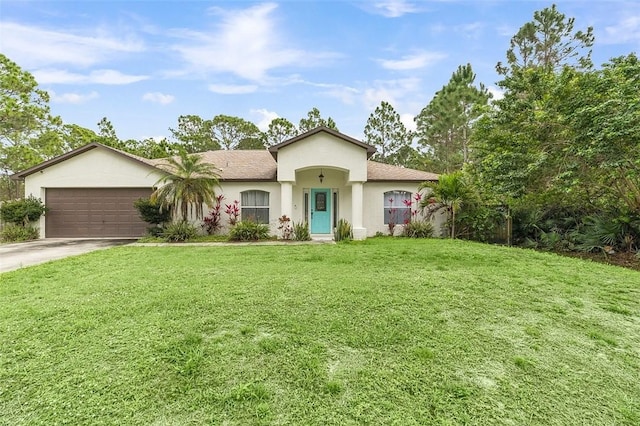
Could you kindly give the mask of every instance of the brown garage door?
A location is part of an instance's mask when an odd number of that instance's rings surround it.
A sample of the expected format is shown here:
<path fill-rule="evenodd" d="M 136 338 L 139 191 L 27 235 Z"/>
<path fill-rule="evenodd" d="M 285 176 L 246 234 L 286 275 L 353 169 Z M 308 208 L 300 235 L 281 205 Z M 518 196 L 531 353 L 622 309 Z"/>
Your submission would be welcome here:
<path fill-rule="evenodd" d="M 133 206 L 134 201 L 142 197 L 148 197 L 151 193 L 151 188 L 47 188 L 45 204 L 49 209 L 45 216 L 45 233 L 47 237 L 136 237 L 144 235 L 148 225 L 139 218 L 137 210 Z"/>

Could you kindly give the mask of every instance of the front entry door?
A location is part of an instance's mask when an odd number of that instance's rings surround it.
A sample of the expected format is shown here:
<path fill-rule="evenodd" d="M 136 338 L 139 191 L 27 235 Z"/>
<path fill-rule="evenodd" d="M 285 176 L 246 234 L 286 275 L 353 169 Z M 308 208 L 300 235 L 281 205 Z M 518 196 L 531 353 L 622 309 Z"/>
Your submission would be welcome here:
<path fill-rule="evenodd" d="M 331 204 L 330 190 L 328 189 L 311 189 L 311 234 L 327 234 L 331 233 L 331 209 L 330 202 Z"/>

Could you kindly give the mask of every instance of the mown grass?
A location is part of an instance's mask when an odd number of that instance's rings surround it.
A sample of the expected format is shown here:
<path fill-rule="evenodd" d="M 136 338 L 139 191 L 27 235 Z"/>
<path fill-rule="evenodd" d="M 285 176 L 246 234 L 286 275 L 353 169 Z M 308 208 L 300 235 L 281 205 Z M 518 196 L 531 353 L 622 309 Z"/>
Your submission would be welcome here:
<path fill-rule="evenodd" d="M 640 424 L 640 276 L 638 272 L 549 254 L 456 241 L 432 240 L 372 239 L 362 242 L 335 245 L 192 247 L 119 247 L 0 275 L 0 424 L 318 424 L 327 425 L 372 424 L 533 424 L 556 425 L 593 424 Z"/>

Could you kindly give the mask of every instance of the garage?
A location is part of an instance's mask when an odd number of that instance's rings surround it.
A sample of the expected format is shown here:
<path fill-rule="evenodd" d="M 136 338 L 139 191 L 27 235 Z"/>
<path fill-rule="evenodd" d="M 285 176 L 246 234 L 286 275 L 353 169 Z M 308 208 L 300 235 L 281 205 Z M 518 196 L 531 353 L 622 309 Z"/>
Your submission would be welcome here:
<path fill-rule="evenodd" d="M 148 197 L 151 193 L 151 188 L 47 188 L 45 192 L 45 204 L 49 209 L 45 216 L 45 238 L 111 237 L 139 237 L 144 235 L 148 225 L 139 218 L 137 210 L 133 206 L 133 202 L 142 197 Z"/>

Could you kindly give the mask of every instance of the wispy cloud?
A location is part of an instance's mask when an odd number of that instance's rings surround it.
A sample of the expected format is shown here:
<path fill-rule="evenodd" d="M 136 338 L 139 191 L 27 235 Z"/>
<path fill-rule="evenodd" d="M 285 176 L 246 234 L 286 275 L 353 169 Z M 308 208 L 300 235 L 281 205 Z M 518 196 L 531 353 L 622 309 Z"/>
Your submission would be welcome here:
<path fill-rule="evenodd" d="M 409 55 L 402 56 L 400 59 L 379 59 L 377 60 L 383 68 L 393 70 L 398 70 L 402 71 L 407 70 L 412 70 L 424 68 L 433 64 L 447 57 L 446 53 L 435 52 L 419 51 Z"/>
<path fill-rule="evenodd" d="M 492 95 L 492 100 L 499 100 L 503 98 L 504 98 L 504 90 L 496 86 L 488 86 L 487 89 Z"/>
<path fill-rule="evenodd" d="M 92 84 L 115 85 L 125 85 L 145 80 L 150 77 L 143 75 L 130 75 L 124 74 L 119 71 L 107 69 L 91 71 L 87 74 L 76 73 L 58 69 L 39 69 L 32 73 L 39 84 Z"/>
<path fill-rule="evenodd" d="M 631 14 L 621 19 L 614 25 L 605 27 L 604 32 L 604 36 L 602 42 L 606 44 L 617 44 L 633 42 L 640 42 L 640 15 L 636 14 Z"/>
<path fill-rule="evenodd" d="M 266 3 L 239 10 L 223 10 L 219 8 L 211 9 L 212 13 L 220 18 L 219 22 L 211 32 L 203 32 L 184 30 L 173 31 L 173 35 L 184 40 L 172 47 L 192 69 L 201 72 L 229 73 L 251 81 L 260 81 L 265 79 L 271 70 L 286 67 L 303 67 L 323 64 L 326 59 L 336 56 L 329 52 L 307 51 L 294 47 L 283 33 L 274 15 L 277 5 L 273 3 Z"/>
<path fill-rule="evenodd" d="M 409 95 L 419 91 L 421 87 L 421 80 L 418 78 L 404 78 L 406 79 L 388 80 L 378 80 L 374 82 L 372 86 L 364 90 L 362 99 L 364 104 L 367 109 L 372 110 L 380 104 L 380 102 L 385 101 L 395 106 L 399 105 L 399 101 Z"/>
<path fill-rule="evenodd" d="M 172 95 L 166 94 L 159 92 L 148 92 L 143 95 L 142 100 L 161 104 L 162 105 L 167 105 L 173 102 L 176 98 Z"/>
<path fill-rule="evenodd" d="M 385 0 L 381 1 L 375 1 L 371 6 L 374 13 L 387 17 L 394 18 L 402 16 L 406 14 L 419 12 L 420 8 L 415 3 L 404 0 Z"/>
<path fill-rule="evenodd" d="M 0 22 L 0 32 L 2 36 L 2 52 L 23 67 L 30 68 L 47 67 L 62 64 L 83 67 L 88 67 L 106 61 L 118 55 L 140 52 L 145 49 L 144 43 L 134 37 L 122 37 L 94 30 L 86 30 L 82 33 L 75 33 L 71 30 L 66 31 L 54 30 L 11 22 Z"/>
<path fill-rule="evenodd" d="M 51 90 L 48 91 L 51 101 L 55 103 L 80 104 L 85 103 L 91 100 L 99 97 L 98 93 L 94 91 L 86 94 L 76 93 L 67 93 L 59 94 Z"/>
<path fill-rule="evenodd" d="M 215 84 L 211 84 L 207 87 L 211 92 L 228 95 L 237 94 L 246 94 L 255 92 L 259 87 L 256 85 L 237 85 Z"/>

